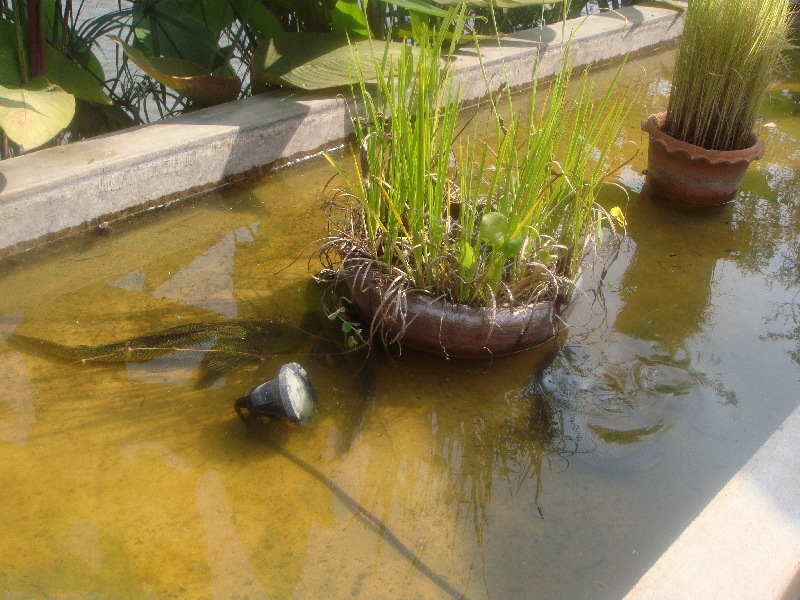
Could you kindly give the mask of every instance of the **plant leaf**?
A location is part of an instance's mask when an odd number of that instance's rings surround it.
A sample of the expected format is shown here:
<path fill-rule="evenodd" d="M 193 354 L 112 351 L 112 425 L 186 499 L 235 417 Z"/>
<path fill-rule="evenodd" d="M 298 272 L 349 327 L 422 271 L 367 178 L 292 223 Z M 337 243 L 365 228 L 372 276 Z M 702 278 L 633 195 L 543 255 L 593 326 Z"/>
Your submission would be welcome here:
<path fill-rule="evenodd" d="M 464 244 L 459 259 L 459 263 L 462 268 L 467 269 L 471 268 L 475 264 L 476 260 L 476 255 L 474 250 L 472 246 L 468 244 Z"/>
<path fill-rule="evenodd" d="M 550 253 L 550 249 L 546 247 L 539 250 L 539 258 L 540 262 L 544 263 L 548 263 L 552 262 L 557 259 Z"/>
<path fill-rule="evenodd" d="M 525 238 L 521 237 L 505 240 L 500 247 L 500 249 L 507 258 L 512 258 L 518 255 L 521 250 L 525 240 Z"/>
<path fill-rule="evenodd" d="M 331 18 L 331 25 L 333 33 L 341 35 L 348 34 L 365 38 L 369 38 L 369 30 L 366 18 L 362 12 L 357 0 L 338 0 L 332 11 Z"/>
<path fill-rule="evenodd" d="M 610 214 L 623 228 L 627 226 L 626 219 L 622 211 L 619 206 L 615 206 L 610 210 Z"/>
<path fill-rule="evenodd" d="M 31 81 L 26 88 L 12 89 L 0 86 L 0 126 L 10 139 L 27 150 L 40 146 L 50 140 L 63 129 L 68 126 L 74 115 L 75 109 L 75 97 L 55 85 L 51 85 L 43 78 L 39 77 Z"/>
<path fill-rule="evenodd" d="M 113 101 L 105 94 L 102 84 L 90 73 L 84 70 L 75 63 L 71 61 L 49 45 L 45 46 L 46 75 L 48 82 L 58 86 L 68 93 L 73 95 L 77 98 L 100 104 L 110 105 Z M 21 87 L 20 73 L 16 51 L 16 31 L 14 25 L 4 19 L 0 19 L 0 86 Z M 27 39 L 24 39 L 25 56 L 26 64 L 30 64 L 27 52 Z"/>
<path fill-rule="evenodd" d="M 509 223 L 505 216 L 497 212 L 491 212 L 483 215 L 479 227 L 479 234 L 481 238 L 485 240 L 490 244 L 494 245 L 502 243 L 508 230 Z"/>
<path fill-rule="evenodd" d="M 465 3 L 469 6 L 482 7 L 489 7 L 490 4 L 500 8 L 513 8 L 529 6 L 543 6 L 547 7 L 550 5 L 557 4 L 564 0 L 495 0 L 491 1 L 485 0 L 469 0 Z M 461 5 L 462 0 L 436 0 L 439 4 L 451 6 Z"/>
<path fill-rule="evenodd" d="M 448 16 L 448 12 L 432 5 L 422 0 L 400 0 L 399 2 L 392 0 L 391 4 L 417 12 L 442 17 Z M 459 2 L 453 2 L 453 4 L 459 4 Z"/>
<path fill-rule="evenodd" d="M 159 82 L 182 95 L 199 106 L 211 106 L 236 99 L 241 91 L 241 82 L 237 76 L 215 76 L 199 65 L 182 59 L 174 58 L 153 58 L 145 56 L 142 52 L 125 43 L 118 36 L 108 36 L 121 47 L 130 60 L 136 64 L 139 68 Z"/>
<path fill-rule="evenodd" d="M 180 58 L 210 68 L 220 51 L 219 43 L 220 31 L 215 32 L 207 25 L 184 10 L 176 0 L 156 0 L 148 3 L 135 2 L 132 15 L 136 37 L 152 51 L 154 56 L 173 58 Z"/>
<path fill-rule="evenodd" d="M 346 36 L 328 33 L 287 33 L 272 36 L 268 42 L 260 44 L 254 55 L 251 63 L 255 92 L 262 91 L 267 84 L 285 85 L 308 90 L 347 86 L 357 79 L 356 56 L 360 63 L 366 80 L 376 78 L 373 54 L 381 61 L 384 51 L 388 45 L 388 60 L 397 59 L 404 45 L 398 42 L 385 42 L 377 40 L 363 40 L 349 44 Z"/>
<path fill-rule="evenodd" d="M 598 245 L 601 245 L 603 242 L 603 235 L 602 222 L 603 218 L 602 213 L 598 213 L 597 216 L 595 228 L 595 235 Z"/>
<path fill-rule="evenodd" d="M 265 40 L 274 35 L 281 33 L 284 29 L 281 23 L 270 10 L 269 10 L 258 0 L 230 0 L 237 10 L 242 16 L 247 24 L 252 28 L 259 40 Z"/>

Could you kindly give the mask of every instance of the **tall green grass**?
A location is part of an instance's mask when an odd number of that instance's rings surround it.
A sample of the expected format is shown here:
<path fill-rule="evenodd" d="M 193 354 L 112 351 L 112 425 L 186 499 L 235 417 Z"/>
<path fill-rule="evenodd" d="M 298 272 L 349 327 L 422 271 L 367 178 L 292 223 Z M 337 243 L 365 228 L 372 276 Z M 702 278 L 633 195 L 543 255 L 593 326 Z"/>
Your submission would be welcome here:
<path fill-rule="evenodd" d="M 788 0 L 690 0 L 681 45 L 676 60 L 665 132 L 676 138 L 708 149 L 721 150 L 738 150 L 747 147 L 759 109 L 768 87 L 774 80 L 780 61 L 781 49 L 786 45 Z"/>
<path fill-rule="evenodd" d="M 558 72 L 537 112 L 538 85 L 533 85 L 528 111 L 515 113 L 513 96 L 506 92 L 502 108 L 495 97 L 490 99 L 488 133 L 479 121 L 459 126 L 459 94 L 449 59 L 441 59 L 448 23 L 424 36 L 416 52 L 408 45 L 397 63 L 387 63 L 376 48 L 375 60 L 380 75 L 374 88 L 360 76 L 358 88 L 363 104 L 355 103 L 358 151 L 354 152 L 355 177 L 328 157 L 346 183 L 345 195 L 357 201 L 338 224 L 332 242 L 346 263 L 356 255 L 382 266 L 387 283 L 478 306 L 520 305 L 568 294 L 583 259 L 585 250 L 610 217 L 595 204 L 597 192 L 609 170 L 609 153 L 618 139 L 629 104 L 627 97 L 613 101 L 612 92 L 620 71 L 598 101 L 594 97 L 593 84 L 585 70 L 575 91 L 569 85 L 572 75 L 567 45 Z M 463 28 L 463 11 L 450 13 L 457 32 Z M 458 41 L 457 36 L 450 39 L 450 55 Z"/>

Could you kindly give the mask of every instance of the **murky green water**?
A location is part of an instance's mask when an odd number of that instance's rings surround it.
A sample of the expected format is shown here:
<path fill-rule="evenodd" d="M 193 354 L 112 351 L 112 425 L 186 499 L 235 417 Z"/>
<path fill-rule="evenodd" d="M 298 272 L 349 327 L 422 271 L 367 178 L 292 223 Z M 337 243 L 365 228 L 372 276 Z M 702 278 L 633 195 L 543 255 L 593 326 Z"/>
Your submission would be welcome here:
<path fill-rule="evenodd" d="M 448 596 L 405 559 L 388 540 L 347 509 L 326 486 L 280 454 L 264 438 L 275 440 L 330 479 L 379 518 L 426 564 L 469 598 L 620 598 L 800 402 L 800 207 L 800 94 L 795 79 L 774 92 L 756 132 L 767 141 L 767 154 L 750 171 L 735 204 L 716 215 L 695 216 L 669 211 L 641 192 L 646 158 L 641 154 L 620 174 L 630 193 L 627 236 L 601 294 L 587 293 L 569 319 L 572 326 L 561 354 L 536 378 L 548 348 L 493 362 L 450 362 L 411 352 L 378 363 L 375 395 L 366 399 L 349 366 L 311 357 L 311 340 L 288 354 L 249 363 L 207 389 L 194 389 L 199 359 L 166 357 L 149 363 L 106 365 L 58 362 L 0 341 L 0 592 L 7 598 L 277 598 L 443 598 Z M 70 344 L 94 344 L 126 339 L 188 322 L 227 319 L 268 319 L 296 325 L 308 307 L 307 258 L 325 229 L 320 207 L 331 170 L 321 158 L 271 176 L 251 189 L 221 191 L 114 225 L 110 235 L 73 238 L 0 263 L 0 340 L 14 332 Z M 317 387 L 323 415 L 314 425 L 301 429 L 277 422 L 248 431 L 233 412 L 233 401 L 291 359 L 303 364 Z M 637 122 L 665 106 L 672 51 L 631 63 L 628 76 L 645 73 L 645 90 L 631 117 L 627 138 L 645 144 Z M 623 202 L 620 192 L 608 191 L 608 205 Z"/>

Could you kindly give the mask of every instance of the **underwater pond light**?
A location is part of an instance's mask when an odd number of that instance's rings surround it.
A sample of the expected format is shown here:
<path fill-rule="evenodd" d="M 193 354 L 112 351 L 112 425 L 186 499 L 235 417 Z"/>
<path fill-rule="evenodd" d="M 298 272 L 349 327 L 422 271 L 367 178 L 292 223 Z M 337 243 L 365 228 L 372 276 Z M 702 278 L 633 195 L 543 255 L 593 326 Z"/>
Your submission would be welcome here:
<path fill-rule="evenodd" d="M 281 367 L 277 378 L 252 388 L 247 395 L 236 400 L 234 407 L 238 415 L 247 422 L 241 410 L 245 406 L 251 415 L 264 416 L 279 419 L 287 419 L 299 425 L 305 425 L 312 422 L 318 411 L 318 404 L 315 390 L 305 370 L 298 363 L 289 363 Z"/>

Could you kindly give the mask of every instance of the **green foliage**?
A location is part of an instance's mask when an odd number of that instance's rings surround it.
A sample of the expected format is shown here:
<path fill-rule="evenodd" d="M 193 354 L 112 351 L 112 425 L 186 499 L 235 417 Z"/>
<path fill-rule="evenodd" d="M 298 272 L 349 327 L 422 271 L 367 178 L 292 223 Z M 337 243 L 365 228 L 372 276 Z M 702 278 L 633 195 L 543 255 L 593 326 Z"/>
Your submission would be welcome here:
<path fill-rule="evenodd" d="M 357 0 L 338 0 L 332 11 L 331 23 L 332 33 L 342 35 L 349 35 L 352 37 L 357 37 L 370 38 L 369 28 L 365 14 L 363 13 Z"/>
<path fill-rule="evenodd" d="M 252 63 L 253 75 L 253 84 L 256 92 L 268 84 L 284 85 L 309 90 L 348 86 L 354 81 L 359 67 L 365 79 L 374 79 L 377 73 L 372 60 L 362 61 L 357 67 L 359 51 L 369 56 L 374 41 L 364 40 L 353 43 L 355 54 L 349 45 L 347 36 L 324 33 L 284 33 L 273 37 L 268 42 L 261 45 L 254 55 Z M 404 48 L 405 44 L 394 42 L 386 42 L 385 49 L 388 59 L 396 59 Z"/>
<path fill-rule="evenodd" d="M 46 78 L 76 97 L 78 114 L 65 139 L 77 139 L 172 115 L 283 85 L 310 90 L 348 85 L 354 69 L 344 41 L 368 38 L 404 40 L 448 16 L 441 3 L 430 0 L 399 0 L 395 3 L 360 0 L 130 0 L 96 19 L 80 22 L 81 1 L 75 0 L 75 11 L 68 10 L 66 0 L 43 0 L 45 44 L 35 46 L 34 58 L 44 51 Z M 512 31 L 562 18 L 561 2 L 568 1 L 567 15 L 576 16 L 587 0 L 495 0 L 471 0 L 461 31 L 448 33 L 444 40 L 478 28 L 477 34 L 496 33 L 487 29 L 493 7 L 511 7 L 498 12 L 502 31 Z M 28 51 L 27 5 L 24 0 L 0 0 L 0 85 L 20 87 L 22 70 L 30 75 L 31 57 Z M 99 39 L 114 35 L 125 45 L 116 53 L 116 66 L 108 80 L 95 53 Z M 370 63 L 363 66 L 365 76 L 372 76 Z M 400 47 L 393 45 L 388 54 L 396 56 Z M 27 64 L 21 70 L 20 59 Z"/>
<path fill-rule="evenodd" d="M 112 104 L 111 99 L 103 92 L 103 87 L 92 74 L 84 70 L 74 62 L 65 57 L 48 44 L 45 49 L 45 56 L 48 81 L 80 99 L 101 104 Z M 15 87 L 21 86 L 20 69 L 17 53 L 17 38 L 15 29 L 13 24 L 6 20 L 0 19 L 0 85 Z M 26 64 L 30 64 L 27 49 L 27 40 L 24 40 L 24 56 Z"/>
<path fill-rule="evenodd" d="M 367 87 L 362 70 L 358 81 L 363 110 L 354 101 L 356 136 L 360 149 L 354 178 L 329 158 L 346 184 L 346 195 L 359 201 L 349 218 L 337 226 L 334 244 L 342 257 L 361 256 L 382 264 L 393 281 L 401 272 L 407 286 L 458 302 L 484 306 L 524 304 L 565 294 L 577 276 L 586 248 L 598 236 L 597 227 L 613 219 L 594 204 L 597 192 L 609 170 L 608 155 L 618 139 L 629 105 L 627 98 L 615 101 L 610 97 L 620 71 L 600 99 L 595 101 L 587 70 L 582 75 L 577 92 L 567 92 L 572 74 L 568 43 L 558 72 L 539 113 L 536 108 L 537 87 L 534 83 L 528 114 L 515 114 L 510 93 L 505 99 L 510 115 L 504 119 L 494 98 L 487 116 L 492 144 L 476 122 L 472 135 L 457 132 L 459 93 L 450 67 L 440 69 L 440 55 L 451 20 L 460 32 L 465 18 L 464 9 L 453 11 L 434 35 L 421 35 L 417 61 L 405 47 L 397 61 L 384 61 L 379 47 L 369 55 L 379 76 L 376 92 Z M 450 41 L 450 54 L 458 42 L 457 34 Z M 354 56 L 363 52 L 363 48 L 353 48 Z"/>
<path fill-rule="evenodd" d="M 141 69 L 160 83 L 181 94 L 198 106 L 210 106 L 236 99 L 241 89 L 241 82 L 237 76 L 214 76 L 205 69 L 194 63 L 182 59 L 172 58 L 151 58 L 146 56 L 138 50 L 126 44 L 119 38 L 115 36 L 110 36 L 123 50 L 128 57 Z"/>
<path fill-rule="evenodd" d="M 27 150 L 38 147 L 49 141 L 70 124 L 75 111 L 75 98 L 56 85 L 50 85 L 44 78 L 40 77 L 28 83 L 24 88 L 12 89 L 0 86 L 0 127 L 12 141 Z"/>
<path fill-rule="evenodd" d="M 781 49 L 786 46 L 788 0 L 691 0 L 688 7 L 681 46 L 676 60 L 665 131 L 676 138 L 708 149 L 723 150 L 739 150 L 747 146 L 760 105 L 770 84 L 774 81 L 780 61 Z"/>

